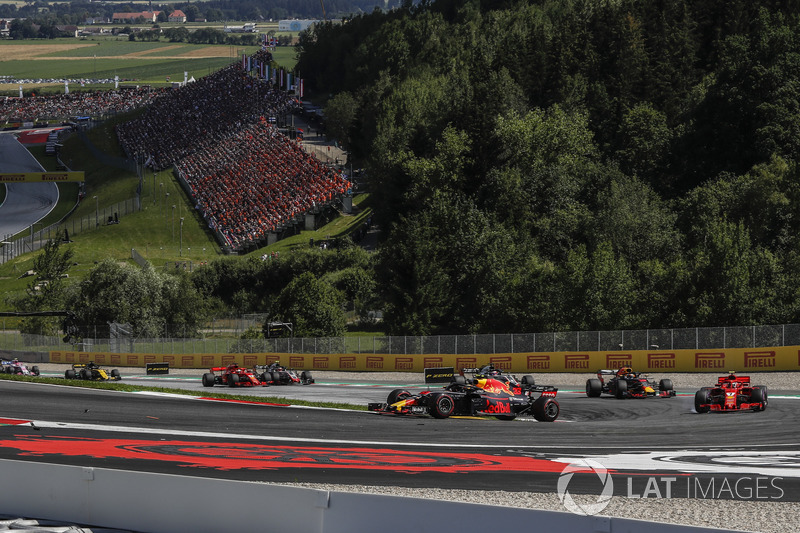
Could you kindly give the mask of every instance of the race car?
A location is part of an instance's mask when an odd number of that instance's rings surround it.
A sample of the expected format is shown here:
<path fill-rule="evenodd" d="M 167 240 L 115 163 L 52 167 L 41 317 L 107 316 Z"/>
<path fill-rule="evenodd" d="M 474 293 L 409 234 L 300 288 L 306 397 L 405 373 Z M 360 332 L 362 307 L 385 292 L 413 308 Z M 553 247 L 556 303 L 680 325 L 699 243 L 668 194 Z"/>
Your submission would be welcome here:
<path fill-rule="evenodd" d="M 214 367 L 210 368 L 208 373 L 204 373 L 202 377 L 202 384 L 206 387 L 213 387 L 215 384 L 226 385 L 230 387 L 241 386 L 249 387 L 250 386 L 266 386 L 268 383 L 261 381 L 257 375 L 248 368 L 240 367 L 236 362 L 225 367 Z"/>
<path fill-rule="evenodd" d="M 512 375 L 505 375 L 490 364 L 478 369 L 463 369 L 460 375 L 455 375 L 449 385 L 439 390 L 427 390 L 414 395 L 403 389 L 393 390 L 388 396 L 386 403 L 368 403 L 368 410 L 372 411 L 402 415 L 429 415 L 438 419 L 443 419 L 453 416 L 476 416 L 489 415 L 501 420 L 514 420 L 517 416 L 532 415 L 537 421 L 552 422 L 558 418 L 560 410 L 559 404 L 555 399 L 558 389 L 551 386 L 537 386 L 532 376 L 526 375 L 519 381 Z M 534 397 L 535 392 L 540 394 L 538 398 Z"/>
<path fill-rule="evenodd" d="M 700 414 L 712 411 L 722 412 L 727 411 L 764 411 L 768 404 L 768 392 L 766 386 L 751 386 L 750 376 L 737 376 L 733 371 L 726 376 L 719 377 L 714 387 L 704 387 L 695 393 L 695 411 Z"/>
<path fill-rule="evenodd" d="M 586 393 L 588 397 L 598 397 L 604 393 L 612 395 L 619 399 L 630 398 L 643 398 L 655 396 L 666 398 L 676 396 L 671 379 L 661 379 L 657 385 L 653 383 L 641 372 L 636 372 L 630 367 L 622 367 L 616 371 L 612 370 L 598 370 L 596 378 L 588 379 L 586 383 Z"/>
<path fill-rule="evenodd" d="M 268 365 L 256 365 L 253 370 L 260 380 L 271 385 L 286 385 L 297 384 L 306 385 L 316 383 L 310 371 L 300 371 L 299 373 L 293 369 L 284 367 L 278 360 Z"/>
<path fill-rule="evenodd" d="M 8 374 L 22 375 L 39 376 L 40 372 L 38 366 L 28 366 L 27 364 L 19 362 L 15 357 L 13 360 L 4 360 L 0 361 L 1 371 Z"/>
<path fill-rule="evenodd" d="M 94 362 L 90 362 L 85 364 L 81 363 L 73 364 L 71 369 L 65 370 L 65 379 L 78 379 L 96 381 L 117 380 L 121 380 L 121 376 L 119 370 L 113 368 L 109 373 Z"/>

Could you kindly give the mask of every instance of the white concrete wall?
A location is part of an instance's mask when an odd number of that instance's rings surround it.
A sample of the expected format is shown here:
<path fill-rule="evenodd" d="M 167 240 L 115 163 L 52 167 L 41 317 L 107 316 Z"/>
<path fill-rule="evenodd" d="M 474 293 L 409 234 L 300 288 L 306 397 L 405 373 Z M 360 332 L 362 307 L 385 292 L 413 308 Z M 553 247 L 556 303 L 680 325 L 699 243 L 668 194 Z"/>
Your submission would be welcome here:
<path fill-rule="evenodd" d="M 230 472 L 228 480 L 57 465 L 0 459 L 0 513 L 35 518 L 65 521 L 94 526 L 127 529 L 143 532 L 208 532 L 351 533 L 373 532 L 388 533 L 446 533 L 452 531 L 512 531 L 522 533 L 538 531 L 561 531 L 575 533 L 696 533 L 723 530 L 654 524 L 640 521 L 605 517 L 586 517 L 563 512 L 541 511 L 378 495 L 354 494 L 236 481 L 236 471 Z"/>

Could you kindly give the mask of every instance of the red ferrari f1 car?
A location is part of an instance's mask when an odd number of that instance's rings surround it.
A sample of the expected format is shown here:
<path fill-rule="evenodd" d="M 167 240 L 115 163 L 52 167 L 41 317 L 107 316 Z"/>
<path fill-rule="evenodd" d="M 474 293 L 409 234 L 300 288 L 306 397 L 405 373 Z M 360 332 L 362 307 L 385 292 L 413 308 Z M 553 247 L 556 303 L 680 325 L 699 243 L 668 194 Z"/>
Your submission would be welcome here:
<path fill-rule="evenodd" d="M 734 372 L 730 372 L 728 376 L 719 377 L 715 387 L 704 387 L 695 393 L 695 409 L 697 413 L 706 413 L 710 411 L 764 411 L 767 407 L 768 401 L 767 386 L 751 386 L 750 376 L 736 376 Z"/>
<path fill-rule="evenodd" d="M 225 367 L 212 367 L 208 373 L 203 374 L 202 379 L 203 386 L 212 388 L 215 384 L 226 385 L 230 387 L 241 386 L 256 386 L 269 385 L 265 382 L 262 382 L 254 372 L 246 368 L 240 367 L 235 362 Z"/>
<path fill-rule="evenodd" d="M 616 371 L 612 370 L 598 370 L 596 378 L 588 379 L 586 383 L 586 393 L 588 397 L 598 397 L 603 393 L 612 395 L 619 399 L 630 398 L 644 398 L 654 396 L 665 398 L 676 396 L 670 379 L 661 379 L 658 385 L 652 383 L 642 372 L 634 372 L 631 367 L 622 367 Z"/>
<path fill-rule="evenodd" d="M 435 418 L 444 419 L 453 416 L 489 415 L 501 420 L 511 420 L 522 415 L 532 415 L 537 421 L 552 422 L 558 418 L 560 407 L 555 399 L 558 389 L 551 386 L 536 386 L 532 376 L 525 375 L 520 382 L 512 375 L 505 375 L 490 364 L 480 369 L 463 369 L 461 375 L 455 375 L 452 382 L 442 389 L 424 391 L 414 395 L 403 389 L 393 390 L 388 396 L 386 403 L 368 403 L 368 410 L 384 413 L 429 415 Z M 534 397 L 535 392 L 540 394 L 538 398 Z"/>

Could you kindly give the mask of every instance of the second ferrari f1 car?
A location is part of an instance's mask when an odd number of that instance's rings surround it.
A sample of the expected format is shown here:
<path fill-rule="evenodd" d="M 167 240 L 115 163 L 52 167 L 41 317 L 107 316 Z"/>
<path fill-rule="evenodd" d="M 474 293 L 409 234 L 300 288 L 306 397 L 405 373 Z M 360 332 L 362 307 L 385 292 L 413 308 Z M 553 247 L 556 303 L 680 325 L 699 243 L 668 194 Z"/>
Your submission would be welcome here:
<path fill-rule="evenodd" d="M 207 373 L 202 375 L 202 384 L 206 387 L 212 387 L 216 384 L 232 387 L 241 386 L 264 386 L 269 384 L 262 381 L 252 370 L 242 367 L 235 363 L 224 367 L 211 367 Z"/>
<path fill-rule="evenodd" d="M 449 385 L 439 390 L 428 390 L 415 394 L 403 389 L 393 390 L 388 396 L 386 403 L 370 403 L 367 409 L 384 413 L 429 415 L 435 418 L 442 419 L 458 415 L 462 416 L 489 415 L 501 420 L 511 420 L 522 415 L 532 415 L 537 421 L 552 422 L 558 418 L 560 410 L 558 403 L 555 399 L 558 388 L 550 386 L 537 386 L 532 376 L 526 375 L 519 382 L 513 375 L 505 375 L 490 364 L 480 369 L 463 369 L 463 375 L 455 375 Z M 539 393 L 538 398 L 533 395 Z"/>
<path fill-rule="evenodd" d="M 717 384 L 713 387 L 704 387 L 695 393 L 695 409 L 697 413 L 706 413 L 710 411 L 722 412 L 731 411 L 763 411 L 767 408 L 768 402 L 767 386 L 751 386 L 750 376 L 736 376 L 733 371 L 729 375 L 718 378 Z"/>
<path fill-rule="evenodd" d="M 676 396 L 670 379 L 661 379 L 657 385 L 650 381 L 642 372 L 634 372 L 631 367 L 622 367 L 616 371 L 612 370 L 598 370 L 596 378 L 588 379 L 586 383 L 586 393 L 588 397 L 598 397 L 604 393 L 612 395 L 619 399 L 630 398 L 644 398 L 654 396 L 666 398 Z"/>

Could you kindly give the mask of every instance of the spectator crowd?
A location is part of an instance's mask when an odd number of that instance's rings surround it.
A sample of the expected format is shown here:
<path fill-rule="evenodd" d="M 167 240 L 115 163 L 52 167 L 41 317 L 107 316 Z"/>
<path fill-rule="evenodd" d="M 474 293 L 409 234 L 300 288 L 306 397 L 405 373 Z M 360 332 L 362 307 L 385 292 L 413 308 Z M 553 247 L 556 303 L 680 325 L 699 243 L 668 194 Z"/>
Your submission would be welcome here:
<path fill-rule="evenodd" d="M 6 97 L 0 98 L 0 122 L 36 122 L 46 120 L 60 120 L 78 116 L 97 116 L 125 112 L 149 105 L 164 90 L 155 90 L 147 88 L 127 88 L 106 91 L 83 91 L 44 96 L 34 96 L 22 98 L 14 97 Z"/>
<path fill-rule="evenodd" d="M 290 140 L 264 119 L 256 123 L 231 132 L 227 137 L 209 148 L 186 157 L 176 165 L 176 169 L 189 186 L 196 205 L 210 226 L 218 231 L 230 247 L 237 248 L 263 240 L 268 232 L 274 232 L 305 214 L 331 202 L 349 191 L 350 185 L 345 178 L 306 153 L 296 141 Z"/>

